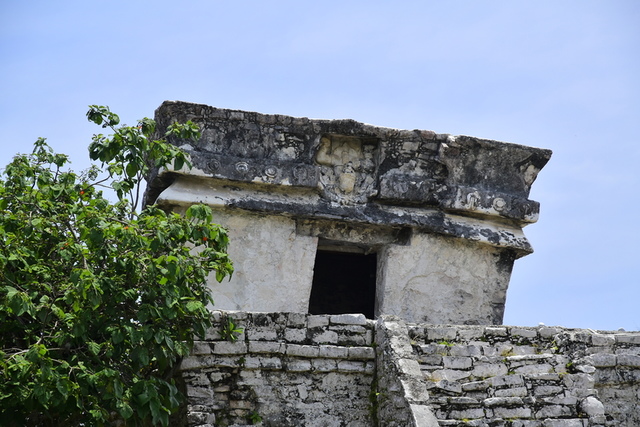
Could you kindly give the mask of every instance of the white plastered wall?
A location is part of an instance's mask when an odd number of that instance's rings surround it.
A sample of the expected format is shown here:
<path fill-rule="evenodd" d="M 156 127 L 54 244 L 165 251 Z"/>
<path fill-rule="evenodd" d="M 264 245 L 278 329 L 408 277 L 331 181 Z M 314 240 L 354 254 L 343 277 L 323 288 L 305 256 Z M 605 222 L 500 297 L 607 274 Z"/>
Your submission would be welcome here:
<path fill-rule="evenodd" d="M 236 310 L 270 312 L 307 312 L 312 281 L 317 243 L 317 237 L 296 235 L 296 221 L 283 216 L 251 214 L 239 211 L 225 211 L 214 209 L 214 221 L 228 228 L 230 243 L 228 252 L 235 270 L 231 280 L 226 279 L 219 283 L 211 276 L 210 283 L 215 308 L 222 310 Z"/>
<path fill-rule="evenodd" d="M 501 269 L 497 266 L 501 250 L 489 246 L 433 234 L 415 232 L 409 246 L 387 245 L 378 254 L 378 272 L 376 296 L 376 314 L 397 315 L 409 322 L 486 324 L 500 322 L 510 276 L 510 269 Z"/>

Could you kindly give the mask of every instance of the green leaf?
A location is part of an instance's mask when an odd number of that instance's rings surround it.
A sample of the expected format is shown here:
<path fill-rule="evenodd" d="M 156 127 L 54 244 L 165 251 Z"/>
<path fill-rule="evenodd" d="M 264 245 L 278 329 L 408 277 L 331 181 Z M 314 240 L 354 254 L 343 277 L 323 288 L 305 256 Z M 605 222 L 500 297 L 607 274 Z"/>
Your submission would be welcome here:
<path fill-rule="evenodd" d="M 91 353 L 95 356 L 99 354 L 100 352 L 101 347 L 98 343 L 91 341 L 90 340 L 87 344 L 87 346 Z"/>
<path fill-rule="evenodd" d="M 139 170 L 138 165 L 132 162 L 133 163 L 128 163 L 126 166 L 126 172 L 128 177 L 132 178 L 136 176 Z"/>
<path fill-rule="evenodd" d="M 184 160 L 183 158 L 178 156 L 178 157 L 175 158 L 173 167 L 174 167 L 175 170 L 181 170 L 184 165 Z"/>
<path fill-rule="evenodd" d="M 203 305 L 201 302 L 197 301 L 190 301 L 186 304 L 186 308 L 188 312 L 192 313 L 198 311 Z"/>
<path fill-rule="evenodd" d="M 119 402 L 117 408 L 118 408 L 118 412 L 122 418 L 126 420 L 130 418 L 131 418 L 134 412 L 131 406 L 126 402 Z"/>

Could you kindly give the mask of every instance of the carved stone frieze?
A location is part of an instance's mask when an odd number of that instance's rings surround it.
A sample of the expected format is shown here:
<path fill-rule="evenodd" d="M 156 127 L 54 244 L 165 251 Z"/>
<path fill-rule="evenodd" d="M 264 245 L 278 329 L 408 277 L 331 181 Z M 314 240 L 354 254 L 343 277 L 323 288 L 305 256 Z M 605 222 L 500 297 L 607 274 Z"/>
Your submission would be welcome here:
<path fill-rule="evenodd" d="M 474 239 L 493 245 L 511 247 L 521 255 L 531 252 L 531 247 L 518 229 L 538 219 L 539 203 L 528 199 L 530 188 L 540 170 L 550 158 L 552 151 L 466 136 L 454 136 L 419 130 L 410 131 L 371 126 L 350 120 L 320 120 L 220 109 L 203 105 L 180 102 L 165 102 L 156 112 L 159 135 L 163 135 L 167 126 L 175 121 L 193 120 L 203 130 L 201 139 L 183 146 L 191 156 L 195 169 L 178 171 L 157 171 L 151 176 L 147 202 L 154 202 L 158 194 L 170 184 L 177 173 L 224 182 L 255 186 L 256 192 L 231 196 L 223 202 L 228 206 L 260 212 L 268 212 L 308 218 L 329 218 L 368 224 L 408 226 L 453 236 Z M 276 190 L 258 190 L 259 186 L 296 187 L 307 191 L 307 197 L 273 199 L 262 195 Z"/>

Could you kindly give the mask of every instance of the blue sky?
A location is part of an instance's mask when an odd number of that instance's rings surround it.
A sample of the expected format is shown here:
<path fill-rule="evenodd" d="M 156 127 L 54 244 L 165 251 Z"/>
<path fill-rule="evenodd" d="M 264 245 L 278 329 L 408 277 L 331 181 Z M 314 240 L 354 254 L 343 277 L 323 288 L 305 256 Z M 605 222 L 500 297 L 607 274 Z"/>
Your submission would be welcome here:
<path fill-rule="evenodd" d="M 524 229 L 536 252 L 516 262 L 508 296 L 505 323 L 526 326 L 544 324 L 587 328 L 640 330 L 640 224 L 640 141 L 640 2 L 579 0 L 522 2 L 504 1 L 292 1 L 113 1 L 109 2 L 4 0 L 0 6 L 0 165 L 5 165 L 16 152 L 28 152 L 36 137 L 45 136 L 57 151 L 70 154 L 75 170 L 89 166 L 86 148 L 93 133 L 100 130 L 83 117 L 89 104 L 109 105 L 127 124 L 149 115 L 165 100 L 181 100 L 228 108 L 326 119 L 349 118 L 381 126 L 469 135 L 552 149 L 555 153 L 532 188 L 531 198 L 542 203 L 540 221 Z"/>

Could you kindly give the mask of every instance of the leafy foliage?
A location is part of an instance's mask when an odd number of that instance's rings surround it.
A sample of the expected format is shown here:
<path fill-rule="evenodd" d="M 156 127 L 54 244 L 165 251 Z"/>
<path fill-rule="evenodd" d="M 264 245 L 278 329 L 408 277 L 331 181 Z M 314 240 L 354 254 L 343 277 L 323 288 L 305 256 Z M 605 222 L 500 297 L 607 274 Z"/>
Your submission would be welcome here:
<path fill-rule="evenodd" d="M 226 316 L 222 320 L 221 324 L 220 335 L 222 339 L 233 342 L 237 341 L 239 335 L 243 333 L 244 329 L 236 325 L 231 317 Z"/>
<path fill-rule="evenodd" d="M 149 205 L 136 213 L 142 179 L 151 166 L 171 165 L 177 169 L 188 163 L 184 153 L 162 140 L 150 140 L 156 126 L 152 119 L 142 119 L 136 127 L 119 126 L 119 117 L 104 107 L 90 106 L 88 119 L 114 131 L 111 136 L 95 135 L 89 150 L 92 159 L 102 161 L 110 178 L 98 180 L 100 169 L 95 167 L 80 175 L 64 170 L 68 156 L 54 153 L 42 138 L 35 142 L 32 155 L 18 155 L 6 168 L 0 184 L 0 424 L 15 425 L 168 425 L 170 414 L 177 409 L 181 396 L 171 377 L 178 360 L 189 353 L 195 335 L 202 335 L 212 323 L 206 305 L 212 302 L 205 280 L 213 273 L 219 281 L 233 272 L 226 251 L 228 240 L 226 230 L 212 223 L 212 211 L 204 205 L 191 206 L 184 217 Z M 197 136 L 197 127 L 189 123 L 170 127 L 169 132 L 186 138 Z M 110 180 L 119 200 L 114 204 L 103 197 L 97 186 Z"/>

